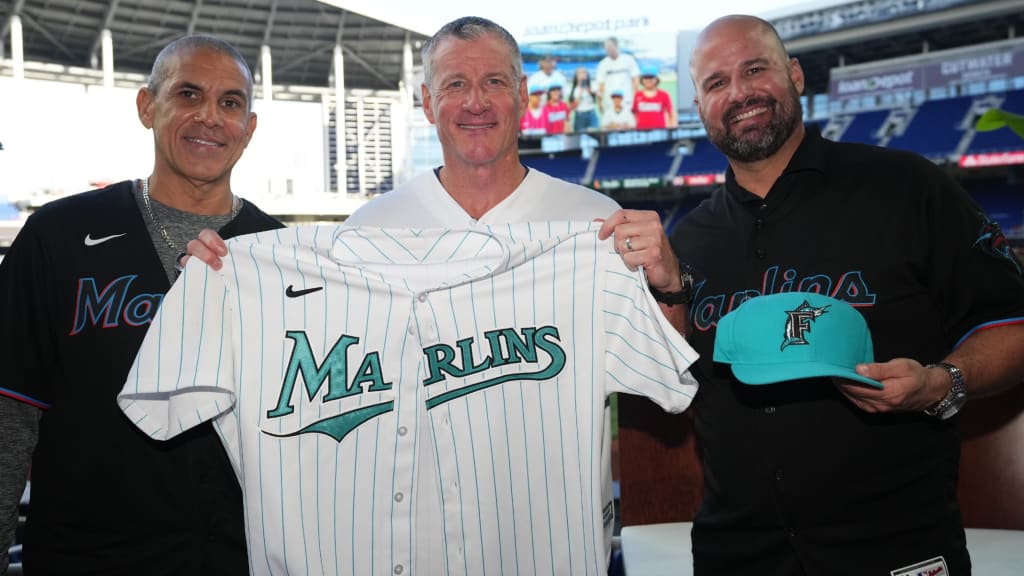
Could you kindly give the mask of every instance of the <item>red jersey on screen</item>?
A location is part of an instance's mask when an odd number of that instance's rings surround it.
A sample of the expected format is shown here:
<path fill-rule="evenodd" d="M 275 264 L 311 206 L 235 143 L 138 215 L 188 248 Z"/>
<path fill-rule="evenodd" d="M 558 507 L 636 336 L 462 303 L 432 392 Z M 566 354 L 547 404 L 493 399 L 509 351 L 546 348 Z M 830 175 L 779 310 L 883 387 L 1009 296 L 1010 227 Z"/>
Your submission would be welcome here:
<path fill-rule="evenodd" d="M 669 94 L 665 91 L 659 89 L 653 96 L 649 96 L 643 91 L 638 91 L 634 97 L 633 108 L 638 130 L 661 128 L 667 127 L 667 115 L 672 105 Z"/>
<path fill-rule="evenodd" d="M 547 118 L 547 134 L 561 134 L 565 132 L 565 126 L 569 113 L 567 104 L 563 101 L 553 102 L 549 101 L 545 106 L 544 110 Z"/>
<path fill-rule="evenodd" d="M 542 107 L 537 109 L 527 109 L 524 113 L 520 120 L 520 125 L 521 131 L 525 134 L 543 134 L 547 132 L 547 115 Z"/>

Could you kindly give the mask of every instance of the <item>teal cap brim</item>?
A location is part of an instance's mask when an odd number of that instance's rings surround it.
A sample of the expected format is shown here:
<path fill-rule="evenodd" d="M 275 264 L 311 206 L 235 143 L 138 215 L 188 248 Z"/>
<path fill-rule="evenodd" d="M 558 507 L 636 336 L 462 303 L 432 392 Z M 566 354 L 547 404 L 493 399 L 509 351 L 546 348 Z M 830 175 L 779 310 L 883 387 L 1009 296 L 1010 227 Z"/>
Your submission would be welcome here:
<path fill-rule="evenodd" d="M 772 384 L 785 381 L 825 377 L 835 377 L 859 382 L 877 389 L 884 389 L 883 384 L 875 380 L 860 375 L 847 367 L 823 363 L 807 362 L 794 363 L 789 362 L 780 364 L 759 364 L 753 365 L 733 364 L 732 369 L 736 378 L 745 384 L 752 385 Z"/>

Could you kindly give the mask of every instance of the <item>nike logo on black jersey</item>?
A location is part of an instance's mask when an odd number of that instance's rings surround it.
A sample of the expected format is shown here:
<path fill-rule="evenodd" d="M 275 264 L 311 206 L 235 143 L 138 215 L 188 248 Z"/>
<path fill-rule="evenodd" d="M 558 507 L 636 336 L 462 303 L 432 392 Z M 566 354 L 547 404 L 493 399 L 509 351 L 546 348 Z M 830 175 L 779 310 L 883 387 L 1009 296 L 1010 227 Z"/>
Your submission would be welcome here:
<path fill-rule="evenodd" d="M 293 285 L 289 285 L 286 289 L 285 293 L 287 297 L 291 298 L 295 298 L 307 295 L 309 294 L 323 289 L 323 286 L 303 289 L 298 290 L 294 289 Z"/>
<path fill-rule="evenodd" d="M 93 239 L 90 234 L 87 234 L 84 239 L 85 246 L 90 247 L 95 246 L 116 238 L 126 235 L 126 233 L 121 233 Z"/>

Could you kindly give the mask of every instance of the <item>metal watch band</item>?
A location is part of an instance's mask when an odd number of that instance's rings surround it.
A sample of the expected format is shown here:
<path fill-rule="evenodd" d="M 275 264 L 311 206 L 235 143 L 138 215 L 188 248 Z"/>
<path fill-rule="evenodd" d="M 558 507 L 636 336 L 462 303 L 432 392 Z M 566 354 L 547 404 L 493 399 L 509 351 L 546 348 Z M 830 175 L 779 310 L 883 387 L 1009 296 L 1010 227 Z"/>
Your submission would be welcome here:
<path fill-rule="evenodd" d="M 942 368 L 949 374 L 952 382 L 950 389 L 946 396 L 936 405 L 928 409 L 924 410 L 925 414 L 944 420 L 949 418 L 956 414 L 962 407 L 966 400 L 967 394 L 966 385 L 961 370 L 953 364 L 942 362 L 928 364 L 925 369 L 938 368 Z"/>

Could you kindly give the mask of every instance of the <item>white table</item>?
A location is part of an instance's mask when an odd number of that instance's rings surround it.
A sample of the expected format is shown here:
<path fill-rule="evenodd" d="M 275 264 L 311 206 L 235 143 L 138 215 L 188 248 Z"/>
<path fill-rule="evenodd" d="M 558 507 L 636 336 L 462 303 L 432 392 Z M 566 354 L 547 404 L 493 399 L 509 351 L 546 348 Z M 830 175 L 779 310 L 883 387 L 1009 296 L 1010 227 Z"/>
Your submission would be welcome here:
<path fill-rule="evenodd" d="M 691 522 L 683 522 L 624 527 L 621 531 L 621 543 L 626 576 L 691 576 L 693 562 L 690 539 Z M 1024 570 L 1024 531 L 980 529 L 966 529 L 967 546 L 971 554 L 974 576 L 1019 576 Z"/>

